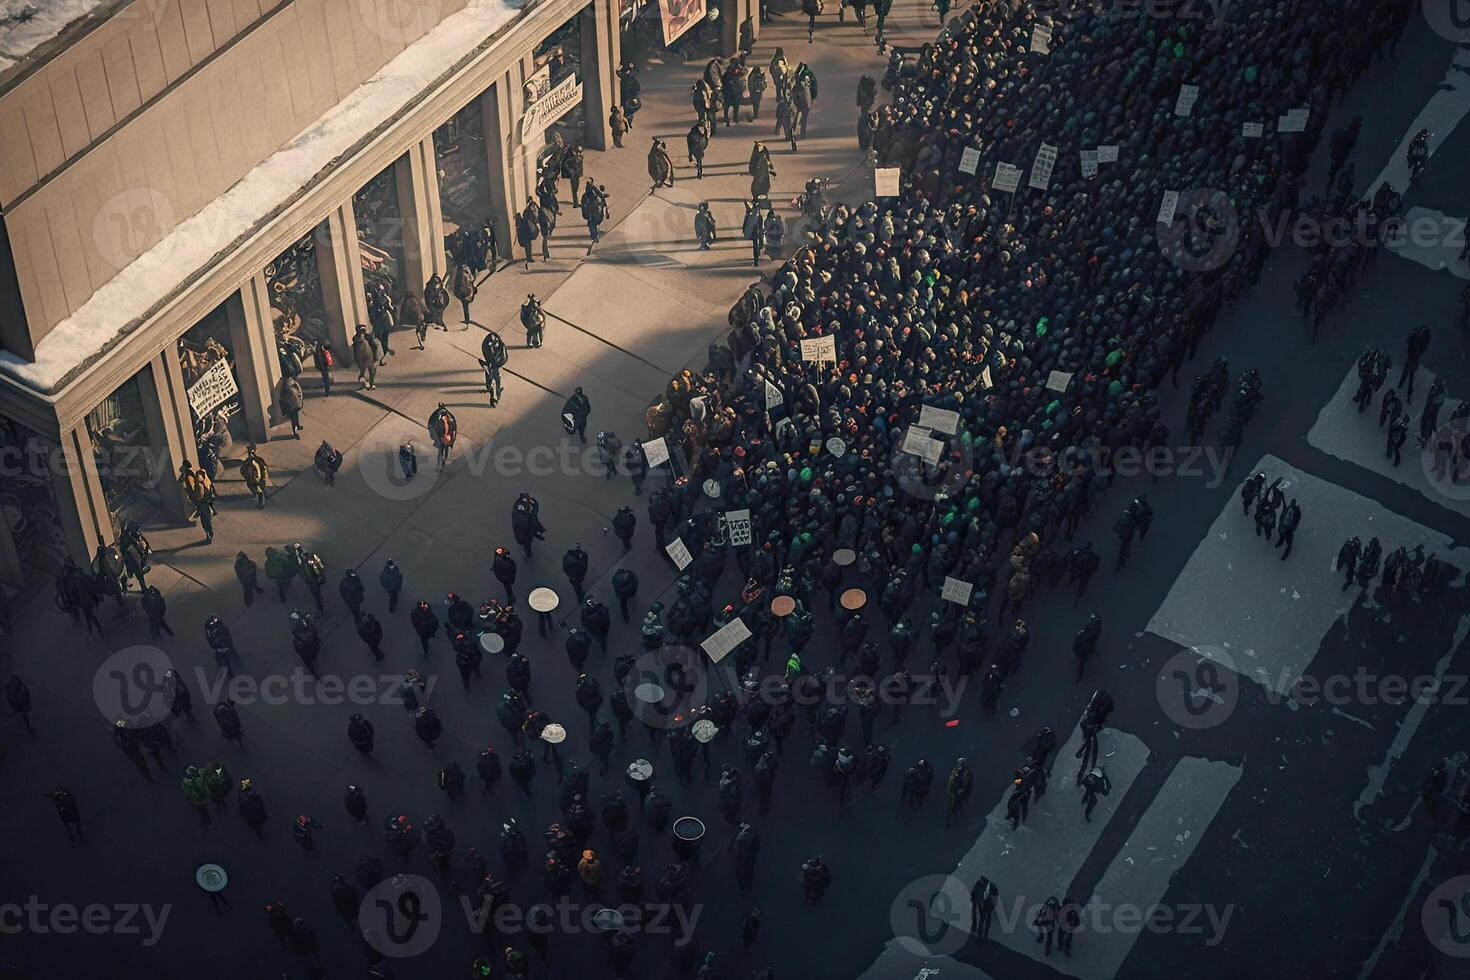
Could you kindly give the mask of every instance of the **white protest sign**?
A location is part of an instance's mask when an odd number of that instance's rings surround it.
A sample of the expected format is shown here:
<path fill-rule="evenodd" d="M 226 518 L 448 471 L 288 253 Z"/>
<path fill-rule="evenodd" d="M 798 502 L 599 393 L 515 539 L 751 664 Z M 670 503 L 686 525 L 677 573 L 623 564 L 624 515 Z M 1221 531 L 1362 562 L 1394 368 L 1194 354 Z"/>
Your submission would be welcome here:
<path fill-rule="evenodd" d="M 1072 373 L 1053 370 L 1050 373 L 1046 385 L 1047 389 L 1056 391 L 1060 393 L 1065 392 L 1073 376 Z"/>
<path fill-rule="evenodd" d="M 993 385 L 989 365 L 987 365 L 982 369 L 981 376 L 982 389 L 988 389 L 994 386 Z"/>
<path fill-rule="evenodd" d="M 783 395 L 780 389 L 773 384 L 768 379 L 764 383 L 765 405 L 767 412 L 783 404 Z"/>
<path fill-rule="evenodd" d="M 966 147 L 963 151 L 959 167 L 960 171 L 967 174 L 974 175 L 977 171 L 981 153 L 979 147 Z"/>
<path fill-rule="evenodd" d="M 748 545 L 752 543 L 753 537 L 751 518 L 751 511 L 747 509 L 726 511 L 724 515 L 729 537 L 729 544 L 733 546 Z"/>
<path fill-rule="evenodd" d="M 918 456 L 933 466 L 938 463 L 943 447 L 943 443 L 933 438 L 928 430 L 918 426 L 911 426 L 907 431 L 901 445 L 902 451 Z"/>
<path fill-rule="evenodd" d="M 682 538 L 677 538 L 666 546 L 666 551 L 675 564 L 677 569 L 681 571 L 693 561 L 692 556 Z"/>
<path fill-rule="evenodd" d="M 1310 111 L 1309 107 L 1292 109 L 1278 119 L 1277 131 L 1281 133 L 1292 132 L 1303 132 L 1306 127 Z"/>
<path fill-rule="evenodd" d="M 1119 155 L 1119 149 L 1117 145 L 1099 145 L 1097 149 L 1099 163 L 1106 163 L 1117 162 Z"/>
<path fill-rule="evenodd" d="M 1195 85 L 1182 85 L 1176 103 L 1174 111 L 1175 116 L 1186 117 L 1190 116 L 1199 94 L 1199 87 Z"/>
<path fill-rule="evenodd" d="M 1089 179 L 1096 177 L 1098 173 L 1099 155 L 1098 149 L 1080 151 L 1081 172 L 1083 179 Z"/>
<path fill-rule="evenodd" d="M 737 617 L 700 643 L 701 647 L 713 663 L 717 664 L 741 643 L 753 636 L 743 621 Z"/>
<path fill-rule="evenodd" d="M 1052 35 L 1051 27 L 1038 24 L 1033 27 L 1029 51 L 1039 53 L 1049 53 L 1049 45 Z"/>
<path fill-rule="evenodd" d="M 1262 138 L 1264 131 L 1264 123 L 1260 122 L 1245 122 L 1242 128 L 1242 136 L 1245 138 Z"/>
<path fill-rule="evenodd" d="M 649 469 L 657 466 L 669 460 L 670 456 L 668 448 L 664 437 L 652 440 L 648 440 L 643 443 L 643 449 Z"/>
<path fill-rule="evenodd" d="M 992 184 L 992 189 L 1014 193 L 1018 188 L 1021 175 L 1021 169 L 1007 162 L 998 162 Z"/>
<path fill-rule="evenodd" d="M 803 360 L 811 362 L 821 362 L 826 361 L 836 364 L 835 335 L 826 335 L 813 338 L 805 338 L 800 341 L 801 356 Z"/>
<path fill-rule="evenodd" d="M 918 425 L 927 429 L 940 431 L 950 435 L 957 433 L 960 417 L 958 412 L 926 405 L 922 405 Z"/>
<path fill-rule="evenodd" d="M 203 420 L 208 414 L 228 400 L 237 396 L 238 388 L 232 369 L 227 361 L 221 359 L 214 362 L 187 391 L 187 398 L 196 418 Z"/>
<path fill-rule="evenodd" d="M 875 168 L 874 172 L 875 192 L 875 197 L 897 197 L 900 192 L 900 168 Z"/>
<path fill-rule="evenodd" d="M 1164 193 L 1157 219 L 1157 223 L 1164 225 L 1171 225 L 1174 219 L 1180 195 L 1178 191 L 1169 190 Z"/>
<path fill-rule="evenodd" d="M 972 584 L 946 575 L 942 590 L 941 596 L 944 601 L 954 602 L 963 606 L 968 604 L 973 588 Z"/>
<path fill-rule="evenodd" d="M 1048 189 L 1057 157 L 1057 148 L 1049 144 L 1042 142 L 1039 148 L 1027 183 L 1032 188 L 1044 191 Z"/>

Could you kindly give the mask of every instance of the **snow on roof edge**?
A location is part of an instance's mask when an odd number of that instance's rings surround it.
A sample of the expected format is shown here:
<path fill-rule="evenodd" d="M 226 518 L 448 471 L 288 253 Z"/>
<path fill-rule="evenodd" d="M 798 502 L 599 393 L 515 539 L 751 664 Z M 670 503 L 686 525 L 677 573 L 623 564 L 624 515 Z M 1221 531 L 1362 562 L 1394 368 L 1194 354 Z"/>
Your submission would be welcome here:
<path fill-rule="evenodd" d="M 27 361 L 9 351 L 0 351 L 0 373 L 42 394 L 54 394 L 169 303 L 189 282 L 287 208 L 340 161 L 371 140 L 405 110 L 423 99 L 440 81 L 452 74 L 528 6 L 518 0 L 469 0 L 465 8 L 442 21 L 280 149 L 255 166 L 230 189 L 175 228 L 147 252 L 128 264 L 66 319 L 57 324 L 37 345 L 35 361 Z M 124 193 L 155 195 L 151 190 L 135 189 Z"/>

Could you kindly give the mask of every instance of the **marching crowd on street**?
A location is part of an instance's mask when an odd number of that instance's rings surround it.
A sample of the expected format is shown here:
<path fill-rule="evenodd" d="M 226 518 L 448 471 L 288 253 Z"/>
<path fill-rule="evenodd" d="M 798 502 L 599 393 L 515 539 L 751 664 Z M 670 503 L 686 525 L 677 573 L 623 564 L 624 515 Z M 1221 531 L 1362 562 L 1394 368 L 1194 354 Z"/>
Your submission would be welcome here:
<path fill-rule="evenodd" d="M 1223 309 L 1258 278 L 1270 247 L 1252 222 L 1218 268 L 1188 272 L 1152 239 L 1159 196 L 1166 187 L 1227 187 L 1241 213 L 1293 211 L 1331 103 L 1372 60 L 1390 56 L 1408 6 L 1383 0 L 1350 0 L 1327 16 L 1303 0 L 1260 0 L 1232 13 L 1228 31 L 1087 11 L 1054 25 L 1049 54 L 1030 48 L 1035 16 L 1026 5 L 979 5 L 911 60 L 895 59 L 882 83 L 891 100 L 876 110 L 877 82 L 859 85 L 860 149 L 903 173 L 904 192 L 878 202 L 815 208 L 815 231 L 731 309 L 727 341 L 711 345 L 709 370 L 676 374 L 648 414 L 648 435 L 627 445 L 593 426 L 608 478 L 628 476 L 647 513 L 623 506 L 611 523 L 625 550 L 651 546 L 673 566 L 674 597 L 637 616 L 638 576 L 620 567 L 603 590 L 580 543 L 561 556 L 567 584 L 521 582 L 512 545 L 528 557 L 549 532 L 534 496 L 517 497 L 490 569 L 505 598 L 419 597 L 398 566 L 337 572 L 301 542 L 264 552 L 263 571 L 280 600 L 281 623 L 305 669 L 316 675 L 324 640 L 295 583 L 299 579 L 318 615 L 341 599 L 369 656 L 382 660 L 383 625 L 363 604 L 376 587 L 392 616 L 408 615 L 423 655 L 398 692 L 407 716 L 354 714 L 345 736 L 370 756 L 377 728 L 413 733 L 431 752 L 444 731 L 423 677 L 452 655 L 466 695 L 491 707 L 505 738 L 472 761 L 429 759 L 449 800 L 475 778 L 488 794 L 506 771 L 521 793 L 555 797 L 560 812 L 536 842 L 506 820 L 496 850 L 465 846 L 439 814 L 411 818 L 349 785 L 343 803 L 355 822 L 386 815 L 387 860 L 371 852 L 321 884 L 353 930 L 363 894 L 427 860 L 442 885 L 475 896 L 488 916 L 509 902 L 583 894 L 590 903 L 700 902 L 699 844 L 670 829 L 676 803 L 657 785 L 711 777 L 743 896 L 799 884 L 807 904 L 819 904 L 835 880 L 850 888 L 863 869 L 831 866 L 817 853 L 756 883 L 755 868 L 781 779 L 823 783 L 836 810 L 873 805 L 880 790 L 911 821 L 943 771 L 946 826 L 962 817 L 976 781 L 968 760 L 895 759 L 889 747 L 920 685 L 978 676 L 982 714 L 998 712 L 1014 685 L 1056 683 L 1038 670 L 1018 677 L 1031 635 L 1024 617 L 1037 594 L 1066 588 L 1080 604 L 1104 557 L 1077 533 L 1091 512 L 1116 512 L 1116 583 L 1155 519 L 1148 493 L 1110 504 L 1114 456 L 1214 441 L 1233 452 L 1266 394 L 1260 373 L 1218 361 L 1193 382 L 1186 411 L 1169 416 L 1161 401 Z M 711 62 L 696 85 L 688 148 L 697 180 L 717 130 L 760 119 L 762 93 L 774 90 L 776 130 L 795 153 L 818 89 L 813 71 L 777 53 L 764 68 L 746 55 Z M 750 633 L 728 660 L 741 684 L 683 708 L 678 725 L 649 725 L 632 677 L 739 619 Z M 70 564 L 57 582 L 57 604 L 91 632 L 108 595 L 122 607 L 134 579 L 153 634 L 172 633 L 162 596 L 147 584 L 149 544 L 133 524 L 86 569 Z M 259 834 L 269 825 L 267 798 L 307 851 L 332 823 L 270 796 L 266 772 L 239 779 L 219 758 L 180 768 L 184 801 L 210 826 L 233 810 Z M 670 976 L 775 978 L 759 955 L 760 910 L 755 903 L 669 948 Z M 1094 177 L 1060 165 L 1044 191 L 999 192 L 958 169 L 965 147 L 980 144 L 988 161 L 1030 161 L 1043 141 L 1077 148 L 1115 142 L 1121 164 Z M 1383 586 L 1426 602 L 1459 572 L 1432 556 L 1352 539 L 1338 557 L 1349 586 L 1383 573 Z M 515 220 L 526 266 L 554 227 L 557 178 L 567 178 L 596 242 L 606 194 L 584 175 L 581 149 L 564 149 L 547 170 L 550 187 Z M 468 324 L 477 275 L 500 259 L 492 228 L 465 235 L 450 290 L 438 278 L 387 322 L 441 328 L 452 288 Z M 1281 486 L 1256 473 L 1239 490 L 1245 514 L 1285 560 L 1312 520 Z M 1112 789 L 1097 740 L 1115 706 L 1107 691 L 1095 689 L 1078 721 L 1084 740 L 1064 776 L 1080 787 L 1083 821 Z M 1014 829 L 1047 791 L 1059 740 L 1044 726 L 1018 750 L 1005 810 Z M 557 939 L 537 932 L 490 941 L 473 977 L 541 976 Z M 169 718 L 114 726 L 114 744 L 147 777 L 173 779 Z M 284 897 L 270 903 L 265 924 L 313 977 L 327 976 L 314 929 Z M 604 936 L 610 974 L 651 977 L 662 955 L 637 928 L 609 928 Z M 759 257 L 769 243 L 771 151 L 755 143 L 745 232 Z M 1068 955 L 1080 919 L 1073 899 L 1052 896 L 1029 923 L 1046 950 Z M 279 396 L 299 439 L 302 361 L 312 359 L 329 395 L 334 351 L 295 351 Z M 1109 653 L 1103 618 L 1092 612 L 1074 635 L 1069 683 Z M 211 539 L 217 464 L 183 465 L 179 479 Z M 358 327 L 351 355 L 366 390 L 392 351 L 375 323 Z M 1243 138 L 1241 123 L 1309 104 L 1306 132 Z M 1329 253 L 1309 309 L 1322 319 L 1347 301 L 1331 269 L 1360 267 Z M 538 612 L 538 635 L 563 643 L 571 670 L 523 653 L 525 608 Z M 203 629 L 218 668 L 232 674 L 241 660 L 226 623 L 212 615 Z M 442 468 L 453 452 L 458 423 L 442 402 L 425 425 Z M 629 65 L 612 119 L 617 146 L 633 124 L 639 88 Z M 60 786 L 49 795 L 76 844 L 89 801 Z M 1000 895 L 986 877 L 974 882 L 972 931 L 984 938 Z M 240 470 L 259 507 L 268 502 L 269 466 L 252 445 Z M 1371 351 L 1360 364 L 1364 411 L 1389 374 L 1388 357 Z M 561 420 L 584 443 L 596 410 L 579 387 Z M 227 698 L 211 708 L 223 738 L 240 746 L 251 735 Z M 264 593 L 255 558 L 241 551 L 234 563 L 246 607 Z M 493 404 L 507 351 L 491 331 L 481 357 Z M 653 139 L 647 167 L 655 189 L 676 179 L 667 147 Z M 585 719 L 549 717 L 542 690 L 568 689 Z M 1435 443 L 1442 382 L 1425 394 L 1420 441 Z M 1402 397 L 1409 402 L 1428 331 L 1411 336 Z M 189 719 L 193 698 L 181 676 L 167 677 L 172 715 Z M 737 930 L 745 959 L 714 955 L 710 929 Z M 861 678 L 825 700 L 797 696 L 832 675 Z M 750 544 L 735 543 L 722 511 L 750 511 Z M 537 348 L 545 314 L 532 294 L 520 315 Z M 378 938 L 362 943 L 374 977 L 393 975 Z M 1181 83 L 1201 86 L 1192 118 L 1171 111 Z M 29 692 L 12 676 L 6 700 L 30 727 Z M 331 484 L 342 454 L 323 442 L 315 468 Z M 1470 466 L 1470 445 L 1448 444 L 1441 470 Z M 622 775 L 638 755 L 650 759 L 657 780 Z M 1408 418 L 1389 388 L 1379 424 Z M 560 592 L 565 631 L 535 592 Z M 716 235 L 704 209 L 695 216 L 702 248 Z M 1335 179 L 1352 140 L 1332 138 Z M 412 445 L 399 452 L 404 480 L 418 469 Z M 831 337 L 831 357 L 811 357 L 805 343 Z M 670 691 L 689 680 L 684 666 L 662 678 Z M 1330 207 L 1396 207 L 1335 198 Z M 465 595 L 489 594 L 488 582 L 464 583 Z M 519 876 L 539 863 L 539 884 Z"/>

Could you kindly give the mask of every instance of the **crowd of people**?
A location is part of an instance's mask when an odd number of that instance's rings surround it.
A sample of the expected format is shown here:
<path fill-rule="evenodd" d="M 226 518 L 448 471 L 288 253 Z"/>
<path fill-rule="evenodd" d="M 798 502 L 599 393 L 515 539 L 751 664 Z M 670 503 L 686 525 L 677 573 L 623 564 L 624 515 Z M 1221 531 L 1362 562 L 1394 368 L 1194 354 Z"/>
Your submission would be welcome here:
<path fill-rule="evenodd" d="M 506 600 L 420 599 L 408 614 L 427 660 L 442 633 L 468 693 L 489 655 L 504 662 L 506 686 L 493 711 L 511 746 L 504 768 L 522 792 L 554 780 L 561 816 L 544 830 L 543 892 L 602 902 L 607 878 L 627 905 L 698 902 L 698 849 L 676 834 L 672 862 L 661 847 L 674 804 L 655 785 L 628 779 L 638 816 L 607 772 L 643 709 L 634 682 L 642 658 L 691 647 L 739 618 L 752 635 L 730 654 L 742 689 L 714 693 L 635 748 L 687 786 L 700 765 L 716 776 L 718 814 L 730 827 L 740 893 L 752 895 L 762 824 L 792 731 L 804 720 L 808 768 L 840 810 L 854 806 L 853 786 L 881 787 L 892 757 L 875 722 L 886 704 L 896 727 L 921 680 L 981 676 L 980 703 L 991 714 L 1017 676 L 1030 633 L 1019 613 L 1037 592 L 1069 583 L 1080 601 L 1101 559 L 1075 532 L 1112 484 L 1111 455 L 1171 446 L 1156 390 L 1191 358 L 1221 309 L 1255 282 L 1270 247 L 1253 222 L 1218 268 L 1191 272 L 1154 239 L 1159 198 L 1167 187 L 1225 187 L 1241 211 L 1291 212 L 1331 100 L 1403 30 L 1405 4 L 1352 0 L 1327 19 L 1301 0 L 1262 0 L 1213 29 L 1083 10 L 1053 27 L 1050 53 L 1030 49 L 1036 15 L 1025 5 L 980 5 L 885 79 L 892 101 L 875 112 L 872 80 L 860 87 L 862 150 L 905 174 L 899 197 L 824 211 L 813 238 L 731 309 L 728 343 L 712 346 L 708 373 L 680 372 L 649 414 L 650 435 L 619 451 L 600 437 L 609 478 L 621 463 L 642 496 L 655 438 L 672 450 L 667 481 L 651 481 L 646 512 L 653 543 L 677 570 L 675 599 L 650 604 L 634 643 L 609 643 L 615 618 L 586 584 L 588 557 L 579 544 L 562 557 L 575 605 L 564 640 L 588 752 L 599 761 L 596 805 L 591 769 L 561 755 L 569 727 L 532 698 L 532 662 L 523 654 L 515 558 L 502 546 L 492 565 Z M 384 833 L 398 871 L 370 853 L 328 884 L 338 913 L 356 931 L 362 895 L 399 876 L 425 844 L 434 873 L 493 912 L 533 889 L 515 880 L 534 849 L 513 819 L 502 825 L 497 868 L 477 848 L 462 849 L 440 814 L 416 822 L 387 809 Z M 1094 177 L 1059 165 L 1044 191 L 1007 194 L 959 170 L 965 148 L 982 145 L 987 160 L 1030 161 L 1048 140 L 1069 150 L 1116 144 L 1119 158 Z M 1234 449 L 1262 396 L 1260 375 L 1218 361 L 1195 382 L 1185 425 L 1194 444 L 1231 394 L 1224 445 Z M 59 603 L 93 628 L 97 603 L 146 573 L 146 542 L 101 546 L 93 570 L 69 567 L 58 584 Z M 206 825 L 233 806 L 257 833 L 268 822 L 263 794 L 216 761 L 183 770 L 183 796 Z M 736 59 L 696 83 L 691 150 L 748 102 L 758 118 L 761 70 Z M 1085 820 L 1111 788 L 1098 746 L 1114 700 L 1098 689 L 1083 712 L 1077 774 Z M 1240 491 L 1247 515 L 1289 556 L 1301 509 L 1258 473 Z M 1046 790 L 1057 738 L 1045 727 L 1026 743 L 1006 805 L 1014 829 Z M 265 571 L 284 603 L 299 577 L 323 612 L 324 563 L 299 544 L 265 553 Z M 533 976 L 550 960 L 549 939 L 533 930 L 474 962 L 472 976 Z M 794 150 L 817 91 L 811 70 L 774 68 L 779 122 Z M 315 929 L 278 900 L 267 906 L 268 927 L 320 977 Z M 476 274 L 498 260 L 493 230 L 465 236 L 455 285 L 467 322 Z M 162 763 L 167 727 L 119 724 L 112 740 L 143 773 Z M 653 969 L 647 937 L 632 928 L 605 930 L 608 965 L 620 977 Z M 415 669 L 398 691 L 415 735 L 432 751 L 444 728 Z M 362 608 L 368 587 L 349 569 L 337 588 L 370 655 L 381 660 L 382 625 Z M 675 976 L 730 975 L 703 934 L 670 947 Z M 1414 593 L 1443 581 L 1443 564 L 1400 548 L 1383 567 Z M 1154 520 L 1148 497 L 1139 494 L 1117 518 L 1119 572 Z M 536 499 L 522 493 L 506 529 L 527 557 L 545 534 Z M 793 870 L 808 904 L 820 903 L 833 881 L 860 869 L 832 869 L 818 853 Z M 1052 897 L 1031 925 L 1068 954 L 1074 902 Z M 907 763 L 897 791 L 901 814 L 922 806 L 936 772 L 923 758 Z M 312 674 L 323 640 L 309 613 L 289 614 L 291 644 Z M 1243 136 L 1242 123 L 1310 105 L 1305 132 Z M 352 347 L 365 389 L 390 352 L 364 325 Z M 1092 613 L 1072 642 L 1078 680 L 1101 649 L 1102 619 Z M 962 757 L 946 777 L 946 822 L 964 810 L 975 777 Z M 1338 558 L 1350 582 L 1376 572 L 1380 548 L 1351 540 Z M 530 201 L 515 225 L 526 265 L 545 222 L 546 201 Z M 750 510 L 750 545 L 700 501 L 711 481 L 723 510 Z M 804 686 L 850 668 L 858 682 L 825 701 L 798 698 Z M 225 623 L 212 616 L 204 631 L 222 671 L 239 659 Z M 973 889 L 974 930 L 983 937 L 999 895 L 985 877 Z M 428 423 L 443 467 L 454 440 L 454 418 L 442 404 Z M 82 840 L 78 800 L 60 786 L 50 795 L 74 843 Z M 241 717 L 227 698 L 212 709 L 224 738 L 243 745 Z M 571 180 L 573 199 L 583 175 L 580 151 L 565 150 L 546 173 Z M 486 747 L 473 767 L 487 793 L 502 778 L 501 754 Z M 354 714 L 346 736 L 360 754 L 375 751 L 372 719 Z M 253 559 L 241 552 L 235 564 L 247 606 L 262 592 Z M 639 584 L 626 568 L 611 582 L 625 624 Z M 637 93 L 625 71 L 615 137 L 632 127 Z M 305 812 L 293 818 L 293 840 L 310 851 L 322 822 Z M 578 388 L 565 422 L 583 441 L 591 406 Z M 672 161 L 656 139 L 648 163 L 655 186 L 673 179 Z M 450 800 L 464 793 L 466 771 L 452 760 L 437 775 Z M 485 348 L 486 387 L 497 396 L 504 346 Z M 448 291 L 431 280 L 425 324 L 441 324 Z M 378 579 L 395 612 L 404 577 L 391 561 Z M 742 949 L 756 944 L 761 913 L 753 904 L 738 923 Z M 753 197 L 774 170 L 759 142 L 752 156 Z M 1192 117 L 1173 113 L 1180 84 L 1201 86 Z M 364 789 L 348 786 L 343 805 L 357 822 L 368 819 Z M 375 976 L 389 976 L 380 936 L 363 943 Z M 630 549 L 639 518 L 624 507 L 612 525 Z M 30 694 L 13 676 L 6 698 L 29 722 Z M 1389 365 L 1375 354 L 1364 373 L 1370 401 Z M 170 679 L 170 711 L 190 714 L 188 686 Z M 156 633 L 168 627 L 156 588 L 143 604 Z M 810 646 L 820 620 L 839 638 L 830 651 Z M 805 355 L 806 341 L 834 337 L 831 357 Z M 543 638 L 557 631 L 550 614 L 532 602 Z M 281 401 L 298 430 L 299 387 Z M 993 643 L 987 628 L 992 601 L 1003 632 Z M 859 579 L 869 590 L 849 604 L 845 594 Z M 521 319 L 543 317 L 533 295 Z M 688 677 L 663 673 L 675 692 Z M 639 844 L 639 826 L 660 838 Z"/>

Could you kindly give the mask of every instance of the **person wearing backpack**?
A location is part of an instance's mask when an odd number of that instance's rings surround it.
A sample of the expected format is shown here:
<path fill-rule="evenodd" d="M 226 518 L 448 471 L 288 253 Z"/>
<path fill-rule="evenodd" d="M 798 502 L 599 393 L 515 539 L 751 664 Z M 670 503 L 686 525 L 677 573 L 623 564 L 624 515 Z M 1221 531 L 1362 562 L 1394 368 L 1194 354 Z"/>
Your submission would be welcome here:
<path fill-rule="evenodd" d="M 456 271 L 453 288 L 455 297 L 462 303 L 463 321 L 467 326 L 471 321 L 470 305 L 476 297 L 477 289 L 473 273 L 467 265 L 461 264 Z"/>
<path fill-rule="evenodd" d="M 329 397 L 332 383 L 332 370 L 335 365 L 335 355 L 329 343 L 322 341 L 317 344 L 313 354 L 313 363 L 315 368 L 321 376 L 323 385 L 323 397 Z"/>

